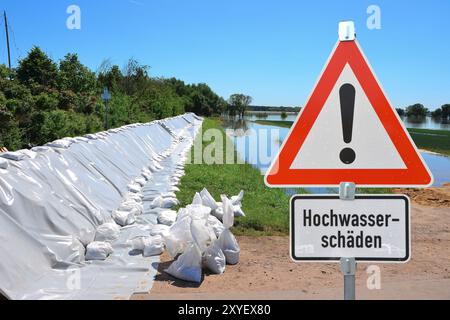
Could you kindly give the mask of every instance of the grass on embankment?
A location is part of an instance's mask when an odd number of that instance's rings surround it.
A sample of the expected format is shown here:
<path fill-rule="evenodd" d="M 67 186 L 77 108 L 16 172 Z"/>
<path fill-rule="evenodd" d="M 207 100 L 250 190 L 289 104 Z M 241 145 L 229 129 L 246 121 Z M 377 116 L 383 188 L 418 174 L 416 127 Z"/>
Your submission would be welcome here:
<path fill-rule="evenodd" d="M 408 129 L 409 133 L 416 144 L 418 148 L 447 155 L 450 155 L 450 131 L 442 130 L 418 129 Z M 262 125 L 266 125 L 282 127 L 289 128 L 294 124 L 290 121 L 281 121 L 259 120 L 255 121 L 255 122 Z"/>
<path fill-rule="evenodd" d="M 290 197 L 285 194 L 282 189 L 270 189 L 265 186 L 264 179 L 259 170 L 248 164 L 215 164 L 211 165 L 203 164 L 188 164 L 185 169 L 186 175 L 181 179 L 180 190 L 177 194 L 182 206 L 186 206 L 192 202 L 195 192 L 199 192 L 206 187 L 217 201 L 220 201 L 220 195 L 225 194 L 230 197 L 238 194 L 242 189 L 246 192 L 243 203 L 243 209 L 247 216 L 236 220 L 234 229 L 233 230 L 236 235 L 284 235 L 289 233 L 289 203 Z M 203 126 L 203 132 L 213 128 L 219 130 L 226 139 L 229 139 L 222 128 L 220 120 L 216 119 L 205 119 Z M 207 146 L 212 143 L 203 141 L 203 146 Z M 202 139 L 200 133 L 196 139 Z"/>
<path fill-rule="evenodd" d="M 410 133 L 412 138 L 415 142 L 418 147 L 422 149 L 443 154 L 450 155 L 450 131 L 442 130 L 418 129 L 407 129 Z"/>

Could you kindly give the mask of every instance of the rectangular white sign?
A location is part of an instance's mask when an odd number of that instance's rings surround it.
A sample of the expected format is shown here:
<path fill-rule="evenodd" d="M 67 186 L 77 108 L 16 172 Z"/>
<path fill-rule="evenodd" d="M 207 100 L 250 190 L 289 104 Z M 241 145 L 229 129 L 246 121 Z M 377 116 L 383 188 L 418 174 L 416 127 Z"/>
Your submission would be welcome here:
<path fill-rule="evenodd" d="M 407 262 L 410 258 L 410 201 L 408 197 L 401 195 L 362 195 L 356 196 L 355 200 L 341 200 L 339 196 L 329 195 L 320 196 L 308 195 L 298 195 L 291 198 L 291 256 L 296 261 L 338 261 L 342 258 L 354 258 L 358 261 L 373 262 Z"/>

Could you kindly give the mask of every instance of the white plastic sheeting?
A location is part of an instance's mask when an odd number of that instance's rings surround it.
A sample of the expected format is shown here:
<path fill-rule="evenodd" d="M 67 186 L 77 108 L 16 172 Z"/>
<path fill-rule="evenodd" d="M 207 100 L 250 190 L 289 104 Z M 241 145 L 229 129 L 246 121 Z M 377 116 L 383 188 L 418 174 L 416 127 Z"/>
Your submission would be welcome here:
<path fill-rule="evenodd" d="M 192 114 L 186 115 L 145 124 L 131 125 L 101 133 L 78 138 L 67 138 L 50 143 L 44 147 L 33 148 L 33 152 L 22 151 L 0 155 L 0 293 L 11 299 L 125 299 L 135 292 L 145 292 L 150 290 L 159 257 L 146 258 L 131 254 L 132 249 L 128 239 L 149 236 L 159 213 L 151 209 L 151 202 L 173 190 L 187 154 L 202 123 L 202 119 Z M 136 223 L 122 228 L 117 240 L 112 242 L 113 253 L 104 261 L 85 261 L 86 246 L 95 241 L 97 227 L 114 222 L 112 217 L 129 195 L 131 181 L 143 195 L 143 215 L 136 216 Z"/>

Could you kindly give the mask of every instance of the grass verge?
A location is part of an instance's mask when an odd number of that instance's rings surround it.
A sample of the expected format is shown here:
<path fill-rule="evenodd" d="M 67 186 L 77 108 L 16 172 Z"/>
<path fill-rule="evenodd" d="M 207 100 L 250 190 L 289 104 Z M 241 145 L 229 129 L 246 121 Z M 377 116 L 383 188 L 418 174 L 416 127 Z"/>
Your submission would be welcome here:
<path fill-rule="evenodd" d="M 237 195 L 242 189 L 246 192 L 243 203 L 243 209 L 247 216 L 236 220 L 235 226 L 233 232 L 237 235 L 248 235 L 252 236 L 271 235 L 285 235 L 289 233 L 289 203 L 290 197 L 286 195 L 282 189 L 270 189 L 265 186 L 264 179 L 259 170 L 248 164 L 225 164 L 221 165 L 193 164 L 188 164 L 185 169 L 186 174 L 182 179 L 180 185 L 180 191 L 177 195 L 182 207 L 191 203 L 195 192 L 199 192 L 206 187 L 217 201 L 222 193 L 228 196 Z M 204 132 L 210 129 L 219 129 L 225 139 L 228 139 L 222 127 L 219 119 L 205 119 L 202 130 Z M 202 141 L 204 147 L 212 143 L 203 141 Z M 202 139 L 201 134 L 196 139 Z"/>
<path fill-rule="evenodd" d="M 450 131 L 442 130 L 420 129 L 408 129 L 409 133 L 416 144 L 418 148 L 446 155 L 450 155 Z M 259 124 L 289 128 L 294 124 L 290 121 L 282 121 L 260 120 L 254 121 Z"/>
<path fill-rule="evenodd" d="M 412 138 L 415 142 L 418 147 L 422 149 L 439 153 L 447 155 L 450 155 L 450 131 L 442 130 L 418 129 L 407 129 L 410 133 Z"/>

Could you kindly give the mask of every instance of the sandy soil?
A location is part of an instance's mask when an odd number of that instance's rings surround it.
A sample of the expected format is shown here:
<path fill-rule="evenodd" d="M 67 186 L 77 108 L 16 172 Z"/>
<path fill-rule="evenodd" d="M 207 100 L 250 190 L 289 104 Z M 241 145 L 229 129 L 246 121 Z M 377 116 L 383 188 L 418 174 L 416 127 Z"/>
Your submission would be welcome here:
<path fill-rule="evenodd" d="M 153 288 L 150 294 L 136 294 L 133 299 L 284 299 L 342 299 L 342 277 L 338 264 L 296 264 L 289 259 L 289 237 L 238 237 L 241 248 L 241 263 L 236 266 L 228 266 L 225 275 L 206 275 L 201 285 L 195 285 L 174 279 L 163 272 L 171 263 L 167 255 L 162 256 L 162 262 Z M 406 264 L 380 264 L 381 272 L 381 290 L 368 290 L 366 284 L 369 276 L 366 272 L 368 265 L 363 263 L 358 266 L 357 283 L 357 294 L 359 299 L 450 299 L 450 186 L 417 192 L 406 191 L 414 200 L 412 214 L 412 260 Z M 416 202 L 436 205 L 433 207 L 420 205 Z"/>
<path fill-rule="evenodd" d="M 446 183 L 443 187 L 436 188 L 418 189 L 396 189 L 395 193 L 404 194 L 408 195 L 412 199 L 414 203 L 420 204 L 425 206 L 440 207 L 445 207 L 450 208 L 450 183 Z"/>

